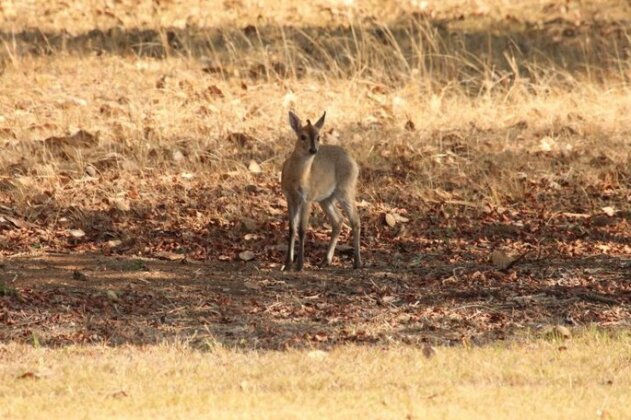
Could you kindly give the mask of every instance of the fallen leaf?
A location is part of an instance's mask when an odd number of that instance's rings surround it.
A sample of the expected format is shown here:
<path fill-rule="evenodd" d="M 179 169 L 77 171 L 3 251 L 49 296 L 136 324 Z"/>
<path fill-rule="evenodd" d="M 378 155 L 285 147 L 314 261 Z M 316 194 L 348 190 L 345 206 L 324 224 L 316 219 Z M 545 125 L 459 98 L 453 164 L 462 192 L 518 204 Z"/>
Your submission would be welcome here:
<path fill-rule="evenodd" d="M 250 261 L 254 259 L 255 257 L 255 256 L 254 252 L 247 250 L 240 253 L 239 254 L 239 258 L 244 261 Z"/>
<path fill-rule="evenodd" d="M 617 211 L 614 207 L 610 206 L 606 206 L 608 207 L 604 207 L 601 209 L 606 215 L 611 217 L 615 215 Z"/>
<path fill-rule="evenodd" d="M 125 391 L 121 390 L 121 391 L 114 392 L 109 395 L 111 398 L 115 398 L 117 399 L 121 398 L 128 397 L 128 395 Z"/>
<path fill-rule="evenodd" d="M 118 295 L 112 290 L 108 290 L 106 293 L 107 297 L 112 300 L 114 301 L 118 301 L 119 299 Z"/>
<path fill-rule="evenodd" d="M 402 216 L 398 214 L 394 214 L 394 216 L 397 222 L 404 223 L 405 223 L 409 222 L 410 219 L 406 217 Z"/>
<path fill-rule="evenodd" d="M 316 341 L 323 342 L 328 341 L 328 335 L 324 332 L 320 331 L 320 332 L 315 333 L 313 337 Z"/>
<path fill-rule="evenodd" d="M 224 97 L 224 95 L 222 91 L 215 85 L 210 85 L 207 90 L 208 93 L 213 96 Z"/>
<path fill-rule="evenodd" d="M 160 78 L 156 83 L 156 88 L 161 89 L 165 88 L 166 84 L 166 80 L 167 76 L 165 75 L 164 75 L 160 77 Z"/>
<path fill-rule="evenodd" d="M 23 373 L 16 378 L 21 379 L 40 379 L 40 376 L 34 372 L 30 371 L 28 371 Z"/>
<path fill-rule="evenodd" d="M 384 220 L 385 224 L 392 228 L 393 227 L 396 225 L 396 218 L 390 213 L 386 213 L 384 216 Z"/>
<path fill-rule="evenodd" d="M 67 231 L 72 237 L 76 238 L 80 238 L 85 236 L 87 234 L 81 229 L 71 229 Z"/>

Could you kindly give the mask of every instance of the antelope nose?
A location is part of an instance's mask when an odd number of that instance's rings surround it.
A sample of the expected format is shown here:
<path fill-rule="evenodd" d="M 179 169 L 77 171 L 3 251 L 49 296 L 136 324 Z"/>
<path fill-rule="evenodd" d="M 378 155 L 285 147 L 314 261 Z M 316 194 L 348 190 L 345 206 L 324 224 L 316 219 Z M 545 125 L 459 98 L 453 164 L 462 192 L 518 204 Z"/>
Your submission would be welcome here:
<path fill-rule="evenodd" d="M 318 148 L 310 148 L 309 151 L 310 154 L 316 154 L 318 150 L 316 149 Z"/>

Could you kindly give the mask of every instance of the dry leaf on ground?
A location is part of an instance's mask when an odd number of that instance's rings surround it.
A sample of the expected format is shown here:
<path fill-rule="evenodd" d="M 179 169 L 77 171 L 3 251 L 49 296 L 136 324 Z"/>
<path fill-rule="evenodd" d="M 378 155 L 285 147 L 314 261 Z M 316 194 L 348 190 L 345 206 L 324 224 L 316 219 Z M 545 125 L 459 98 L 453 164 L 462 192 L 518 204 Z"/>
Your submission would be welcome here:
<path fill-rule="evenodd" d="M 393 227 L 396 225 L 396 219 L 394 215 L 390 213 L 386 213 L 384 216 L 384 221 L 386 225 L 392 228 Z"/>

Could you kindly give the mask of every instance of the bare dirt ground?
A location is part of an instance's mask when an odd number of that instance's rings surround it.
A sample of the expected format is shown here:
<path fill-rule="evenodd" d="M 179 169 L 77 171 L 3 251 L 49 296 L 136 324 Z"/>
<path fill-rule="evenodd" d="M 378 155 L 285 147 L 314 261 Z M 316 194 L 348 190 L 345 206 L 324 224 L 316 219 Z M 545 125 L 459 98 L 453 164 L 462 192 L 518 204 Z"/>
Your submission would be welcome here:
<path fill-rule="evenodd" d="M 524 262 L 516 269 L 501 272 L 489 264 L 445 263 L 430 264 L 428 268 L 370 268 L 355 270 L 340 267 L 296 273 L 284 273 L 274 269 L 259 269 L 256 263 L 229 263 L 211 264 L 186 260 L 168 261 L 84 254 L 42 255 L 6 259 L 2 264 L 3 294 L 0 298 L 0 341 L 34 343 L 51 347 L 75 343 L 150 344 L 165 341 L 181 341 L 203 347 L 221 344 L 231 347 L 255 349 L 282 349 L 306 346 L 324 348 L 343 343 L 385 344 L 389 343 L 480 344 L 555 324 L 575 327 L 588 325 L 629 326 L 631 300 L 630 265 L 628 260 L 606 257 Z"/>

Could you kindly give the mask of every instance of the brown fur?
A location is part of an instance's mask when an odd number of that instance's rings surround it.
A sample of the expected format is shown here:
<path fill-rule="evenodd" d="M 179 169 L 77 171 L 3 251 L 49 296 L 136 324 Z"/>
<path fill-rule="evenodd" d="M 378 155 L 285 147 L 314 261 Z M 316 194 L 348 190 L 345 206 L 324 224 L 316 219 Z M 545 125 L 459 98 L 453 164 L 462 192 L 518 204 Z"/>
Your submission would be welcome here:
<path fill-rule="evenodd" d="M 284 269 L 290 269 L 293 261 L 296 230 L 299 237 L 299 245 L 296 266 L 297 270 L 302 270 L 304 262 L 304 241 L 312 203 L 318 202 L 326 214 L 332 227 L 331 241 L 323 265 L 327 265 L 331 263 L 342 224 L 342 217 L 335 203 L 339 203 L 350 222 L 353 232 L 354 256 L 354 268 L 361 268 L 360 245 L 361 226 L 355 202 L 356 186 L 359 171 L 359 167 L 343 148 L 335 145 L 319 145 L 319 132 L 323 125 L 326 112 L 313 126 L 309 120 L 304 127 L 297 116 L 290 111 L 289 116 L 290 123 L 297 136 L 293 152 L 283 164 L 281 184 L 283 192 L 287 200 L 289 213 L 289 247 Z"/>

